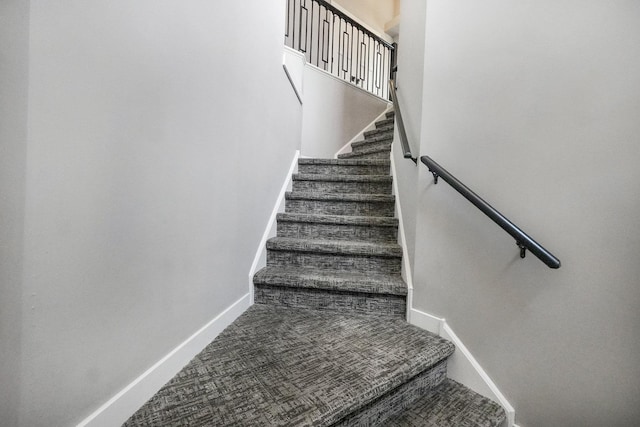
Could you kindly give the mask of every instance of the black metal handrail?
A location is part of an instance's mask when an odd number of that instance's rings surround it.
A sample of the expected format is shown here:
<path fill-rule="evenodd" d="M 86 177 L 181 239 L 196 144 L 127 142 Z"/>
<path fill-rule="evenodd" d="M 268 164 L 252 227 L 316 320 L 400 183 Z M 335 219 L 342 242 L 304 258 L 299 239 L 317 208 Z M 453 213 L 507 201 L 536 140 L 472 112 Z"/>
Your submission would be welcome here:
<path fill-rule="evenodd" d="M 454 176 L 428 156 L 421 156 L 421 162 L 425 164 L 433 175 L 435 184 L 437 184 L 439 176 L 496 223 L 515 239 L 517 245 L 520 249 L 520 256 L 524 259 L 527 249 L 537 257 L 549 267 L 555 269 L 559 268 L 561 264 L 560 260 L 534 240 L 528 235 L 475 193 L 467 187 Z"/>
<path fill-rule="evenodd" d="M 390 79 L 388 82 L 389 92 L 394 106 L 396 122 L 397 122 L 398 131 L 403 152 L 403 157 L 411 160 L 417 164 L 417 158 L 412 155 L 403 121 L 400 107 L 396 92 L 395 84 L 393 80 Z"/>
<path fill-rule="evenodd" d="M 285 45 L 304 53 L 307 62 L 380 97 L 387 99 L 387 86 L 383 84 L 390 76 L 395 57 L 395 47 L 387 42 L 324 0 L 287 0 L 286 10 Z"/>

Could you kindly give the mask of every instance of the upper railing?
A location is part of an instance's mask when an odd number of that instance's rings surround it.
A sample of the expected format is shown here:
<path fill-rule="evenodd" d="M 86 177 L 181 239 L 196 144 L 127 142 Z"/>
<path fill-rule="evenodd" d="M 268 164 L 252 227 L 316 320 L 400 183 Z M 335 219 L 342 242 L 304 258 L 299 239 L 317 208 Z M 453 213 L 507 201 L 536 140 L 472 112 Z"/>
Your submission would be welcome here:
<path fill-rule="evenodd" d="M 515 239 L 516 243 L 520 250 L 520 257 L 524 259 L 527 249 L 544 263 L 551 268 L 556 269 L 561 266 L 561 261 L 484 200 L 465 185 L 454 176 L 428 156 L 421 156 L 420 161 L 427 166 L 434 178 L 434 183 L 438 184 L 438 178 L 441 178 L 449 184 L 464 197 L 491 219 Z M 398 101 L 394 82 L 390 80 L 389 85 L 390 94 L 394 104 L 396 121 L 404 155 L 405 158 L 409 158 L 416 161 L 411 152 L 405 130 Z"/>
<path fill-rule="evenodd" d="M 388 89 L 385 83 L 391 76 L 391 69 L 395 60 L 395 47 L 379 37 L 325 1 L 321 0 L 287 0 L 287 12 L 285 32 L 285 45 L 304 53 L 308 62 L 344 80 L 352 83 L 384 99 L 388 99 Z"/>

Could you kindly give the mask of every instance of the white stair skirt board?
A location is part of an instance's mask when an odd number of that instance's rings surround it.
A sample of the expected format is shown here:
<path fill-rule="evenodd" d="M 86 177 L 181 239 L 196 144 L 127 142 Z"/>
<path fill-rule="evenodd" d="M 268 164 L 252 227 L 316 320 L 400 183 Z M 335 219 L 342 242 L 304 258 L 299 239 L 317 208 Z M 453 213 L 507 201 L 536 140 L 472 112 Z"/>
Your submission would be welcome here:
<path fill-rule="evenodd" d="M 401 207 L 402 203 L 398 189 L 398 181 L 396 175 L 395 158 L 392 150 L 391 157 L 391 173 L 393 185 L 393 193 L 396 197 L 395 210 L 396 210 L 395 215 L 399 220 L 398 229 L 398 243 L 402 248 L 402 264 L 401 275 L 407 285 L 407 291 L 408 289 L 406 304 L 407 308 L 407 312 L 406 316 L 407 322 L 411 322 L 411 313 L 413 290 L 412 276 L 411 273 L 412 271 L 410 263 L 404 228 L 402 211 Z"/>
<path fill-rule="evenodd" d="M 165 384 L 172 378 L 195 356 L 199 353 L 229 325 L 249 307 L 250 295 L 246 294 L 180 344 L 80 423 L 77 427 L 110 427 L 122 424 L 133 414 Z"/>
<path fill-rule="evenodd" d="M 410 323 L 421 328 L 437 334 L 455 344 L 456 350 L 452 356 L 448 359 L 447 370 L 447 375 L 454 380 L 466 386 L 476 392 L 499 403 L 505 411 L 507 416 L 507 427 L 519 427 L 514 424 L 515 420 L 515 410 L 496 386 L 466 347 L 449 326 L 444 318 L 440 318 L 423 312 L 417 309 L 411 308 Z"/>
<path fill-rule="evenodd" d="M 393 104 L 389 103 L 386 109 L 363 129 L 357 134 L 348 142 L 334 154 L 334 158 L 337 159 L 339 154 L 344 154 L 342 153 L 350 152 L 352 143 L 364 138 L 364 132 L 375 129 L 375 122 L 385 119 L 386 113 L 392 110 L 392 105 Z"/>
<path fill-rule="evenodd" d="M 289 169 L 282 185 L 281 189 L 270 216 L 264 232 L 259 244 L 252 264 L 248 274 L 248 278 L 250 299 L 250 305 L 254 304 L 254 292 L 253 277 L 257 271 L 266 266 L 266 243 L 269 238 L 276 236 L 277 230 L 277 223 L 276 218 L 278 213 L 285 211 L 285 193 L 291 190 L 292 186 L 292 176 L 297 171 L 298 159 L 301 157 L 298 149 L 294 155 Z"/>

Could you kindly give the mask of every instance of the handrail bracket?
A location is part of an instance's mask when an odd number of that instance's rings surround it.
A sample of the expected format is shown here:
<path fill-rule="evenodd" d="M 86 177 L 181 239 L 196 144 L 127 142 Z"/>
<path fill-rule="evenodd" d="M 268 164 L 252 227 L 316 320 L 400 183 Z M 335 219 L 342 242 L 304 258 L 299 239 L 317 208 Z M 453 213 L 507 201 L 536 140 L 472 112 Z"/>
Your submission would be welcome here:
<path fill-rule="evenodd" d="M 526 255 L 526 251 L 527 249 L 525 245 L 518 241 L 516 241 L 516 245 L 519 247 L 520 251 L 520 258 L 524 259 Z"/>
<path fill-rule="evenodd" d="M 433 176 L 434 180 L 434 185 L 437 185 L 438 183 L 439 174 L 436 172 L 430 169 L 429 168 L 429 173 L 430 171 Z"/>

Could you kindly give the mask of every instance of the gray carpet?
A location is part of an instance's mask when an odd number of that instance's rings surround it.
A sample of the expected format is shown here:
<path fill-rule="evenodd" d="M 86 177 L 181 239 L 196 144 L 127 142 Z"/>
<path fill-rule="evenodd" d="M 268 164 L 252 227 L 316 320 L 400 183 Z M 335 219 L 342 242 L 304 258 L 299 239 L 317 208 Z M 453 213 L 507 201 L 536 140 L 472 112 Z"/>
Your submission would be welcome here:
<path fill-rule="evenodd" d="M 352 143 L 352 153 L 346 153 L 339 159 L 299 159 L 298 172 L 292 176 L 292 190 L 286 194 L 285 212 L 277 215 L 277 236 L 267 241 L 267 267 L 257 272 L 254 278 L 256 303 L 280 306 L 405 318 L 407 287 L 401 277 L 402 251 L 397 243 L 398 221 L 395 217 L 395 198 L 392 193 L 392 178 L 389 173 L 391 143 L 393 138 L 394 120 L 392 112 L 384 119 L 377 122 L 375 130 L 365 132 L 363 140 Z"/>
<path fill-rule="evenodd" d="M 267 265 L 254 276 L 255 304 L 226 329 L 127 421 L 124 426 L 435 426 L 444 427 L 461 426 L 494 427 L 504 420 L 504 412 L 499 406 L 446 378 L 446 362 L 455 349 L 451 343 L 405 322 L 407 287 L 401 277 L 402 250 L 397 243 L 398 220 L 394 218 L 395 208 L 389 159 L 393 134 L 392 112 L 348 152 L 339 159 L 300 159 L 298 173 L 293 176 L 292 191 L 286 194 L 286 211 L 277 216 L 277 236 L 267 241 Z"/>
<path fill-rule="evenodd" d="M 504 424 L 506 417 L 503 409 L 496 403 L 470 390 L 464 386 L 448 378 L 438 387 L 426 394 L 407 408 L 400 414 L 386 421 L 385 426 L 390 427 L 498 427 Z"/>
<path fill-rule="evenodd" d="M 275 307 L 266 305 L 254 305 L 222 333 L 124 424 L 132 426 L 330 426 L 392 391 L 431 367 L 443 362 L 455 349 L 449 342 L 400 320 L 323 312 L 312 310 Z M 432 387 L 444 380 L 444 370 L 435 370 L 426 381 Z"/>

